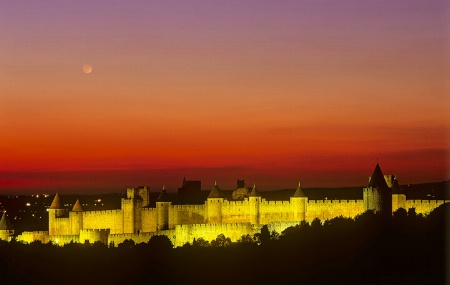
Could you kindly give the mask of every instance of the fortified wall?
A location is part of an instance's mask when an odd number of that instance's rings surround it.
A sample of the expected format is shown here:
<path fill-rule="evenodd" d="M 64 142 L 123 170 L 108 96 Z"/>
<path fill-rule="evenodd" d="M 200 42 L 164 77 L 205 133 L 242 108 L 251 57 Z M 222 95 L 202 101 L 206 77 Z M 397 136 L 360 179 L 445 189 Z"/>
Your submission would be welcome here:
<path fill-rule="evenodd" d="M 399 208 L 409 209 L 414 208 L 416 213 L 427 214 L 449 200 L 407 200 L 394 175 L 384 175 L 377 164 L 367 186 L 363 190 L 363 200 L 309 200 L 304 193 L 300 183 L 289 201 L 270 201 L 263 199 L 255 185 L 247 197 L 240 201 L 228 200 L 216 183 L 202 205 L 175 205 L 164 189 L 154 203 L 150 203 L 150 191 L 147 187 L 127 189 L 127 196 L 121 200 L 121 209 L 104 211 L 84 211 L 78 199 L 70 211 L 61 207 L 59 194 L 56 195 L 49 209 L 49 232 L 25 232 L 17 238 L 24 242 L 39 240 L 45 243 L 51 241 L 60 245 L 71 242 L 100 242 L 117 245 L 127 239 L 131 239 L 137 242 L 147 242 L 152 236 L 162 234 L 167 235 L 176 247 L 200 238 L 211 241 L 221 233 L 236 242 L 242 235 L 252 235 L 260 231 L 261 225 L 267 225 L 278 232 L 304 221 L 310 223 L 315 219 L 326 220 L 341 216 L 353 218 L 366 211 L 371 210 L 383 215 L 390 215 Z M 12 235 L 9 228 L 7 233 L 3 214 L 0 224 L 0 239 L 7 239 Z M 183 198 L 188 199 L 187 192 L 183 192 Z M 183 185 L 189 185 L 185 180 Z"/>

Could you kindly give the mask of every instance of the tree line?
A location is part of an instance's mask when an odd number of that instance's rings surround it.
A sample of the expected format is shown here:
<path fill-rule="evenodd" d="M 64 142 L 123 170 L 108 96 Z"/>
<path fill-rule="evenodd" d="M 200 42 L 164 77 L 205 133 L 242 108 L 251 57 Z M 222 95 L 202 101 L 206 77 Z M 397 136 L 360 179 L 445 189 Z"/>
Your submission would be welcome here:
<path fill-rule="evenodd" d="M 88 244 L 71 243 L 62 247 L 36 242 L 26 245 L 16 242 L 0 242 L 0 284 L 92 284 L 267 284 L 334 284 L 338 283 L 353 284 L 444 284 L 446 271 L 445 229 L 448 224 L 449 205 L 443 205 L 426 216 L 416 214 L 414 210 L 398 209 L 390 219 L 368 211 L 352 219 L 340 217 L 325 221 L 315 220 L 310 224 L 303 222 L 280 233 L 270 232 L 268 226 L 262 226 L 260 234 L 242 236 L 236 243 L 222 234 L 210 242 L 200 238 L 175 249 L 167 236 L 154 236 L 146 243 L 135 244 L 132 240 L 127 240 L 113 248 L 100 243 Z"/>

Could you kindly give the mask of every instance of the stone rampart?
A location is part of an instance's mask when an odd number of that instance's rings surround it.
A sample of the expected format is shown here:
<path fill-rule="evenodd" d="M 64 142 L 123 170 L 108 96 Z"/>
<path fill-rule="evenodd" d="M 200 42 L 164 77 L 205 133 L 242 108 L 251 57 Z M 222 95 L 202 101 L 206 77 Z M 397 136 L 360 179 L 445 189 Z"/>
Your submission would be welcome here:
<path fill-rule="evenodd" d="M 422 214 L 427 215 L 433 210 L 443 204 L 446 203 L 450 202 L 450 200 L 406 200 L 406 208 L 407 212 L 410 208 L 414 208 L 417 214 Z"/>
<path fill-rule="evenodd" d="M 26 231 L 21 234 L 22 235 L 17 236 L 17 240 L 21 242 L 28 243 L 30 243 L 34 241 L 39 241 L 42 243 L 48 243 L 50 239 L 49 238 L 49 232 L 47 231 L 40 231 L 26 232 Z"/>
<path fill-rule="evenodd" d="M 224 201 L 223 205 L 222 206 L 222 222 L 225 223 L 245 223 L 250 222 L 250 205 L 248 199 L 243 200 L 245 201 Z"/>
<path fill-rule="evenodd" d="M 111 233 L 123 233 L 123 223 L 129 221 L 123 221 L 122 210 L 118 210 L 91 211 L 87 211 L 83 213 L 83 229 L 110 229 Z"/>
<path fill-rule="evenodd" d="M 363 200 L 309 200 L 307 205 L 306 220 L 308 222 L 310 222 L 317 218 L 321 220 L 328 220 L 337 217 L 341 216 L 351 218 L 353 218 L 360 214 L 364 213 L 364 204 Z"/>
<path fill-rule="evenodd" d="M 169 210 L 169 229 L 174 229 L 176 225 L 193 224 L 199 224 L 205 222 L 205 205 L 172 205 Z"/>

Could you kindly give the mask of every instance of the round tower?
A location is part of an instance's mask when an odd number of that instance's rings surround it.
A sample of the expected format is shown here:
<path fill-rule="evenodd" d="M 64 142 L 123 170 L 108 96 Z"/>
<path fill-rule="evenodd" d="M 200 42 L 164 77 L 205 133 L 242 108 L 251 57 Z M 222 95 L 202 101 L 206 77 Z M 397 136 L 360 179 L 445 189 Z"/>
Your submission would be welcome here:
<path fill-rule="evenodd" d="M 251 224 L 258 225 L 260 224 L 260 214 L 261 196 L 259 192 L 256 187 L 256 186 L 255 182 L 253 188 L 249 196 L 249 204 L 250 222 Z"/>
<path fill-rule="evenodd" d="M 391 188 L 389 188 L 387 184 L 381 169 L 377 163 L 372 175 L 369 180 L 369 184 L 363 191 L 363 197 L 364 207 L 365 211 L 369 210 L 373 210 L 377 213 L 384 215 L 392 215 L 392 197 Z"/>
<path fill-rule="evenodd" d="M 171 203 L 168 198 L 168 195 L 164 187 L 161 193 L 156 201 L 157 219 L 156 227 L 157 231 L 162 230 L 167 230 L 169 227 L 169 210 Z"/>
<path fill-rule="evenodd" d="M 65 212 L 61 205 L 60 198 L 59 194 L 57 192 L 49 208 L 49 235 L 54 235 L 58 234 L 58 227 L 56 221 L 57 218 L 63 216 Z"/>
<path fill-rule="evenodd" d="M 2 217 L 0 221 L 0 240 L 10 241 L 11 237 L 14 233 L 14 231 L 7 217 L 6 211 L 4 211 Z"/>
<path fill-rule="evenodd" d="M 71 212 L 69 214 L 71 225 L 71 231 L 73 235 L 78 235 L 80 234 L 80 230 L 83 229 L 83 209 L 79 200 L 77 198 L 76 202 L 73 207 Z"/>
<path fill-rule="evenodd" d="M 394 212 L 400 208 L 406 209 L 406 196 L 400 186 L 397 179 L 394 177 L 392 185 L 392 211 Z"/>
<path fill-rule="evenodd" d="M 217 182 L 215 182 L 215 184 L 212 189 L 207 199 L 207 222 L 213 224 L 222 223 L 222 206 L 224 199 L 223 193 L 217 184 Z"/>
<path fill-rule="evenodd" d="M 301 186 L 300 182 L 299 180 L 298 186 L 295 193 L 294 194 L 290 199 L 290 201 L 293 213 L 293 221 L 305 221 L 306 219 L 306 213 L 307 209 L 308 199 L 304 193 Z"/>

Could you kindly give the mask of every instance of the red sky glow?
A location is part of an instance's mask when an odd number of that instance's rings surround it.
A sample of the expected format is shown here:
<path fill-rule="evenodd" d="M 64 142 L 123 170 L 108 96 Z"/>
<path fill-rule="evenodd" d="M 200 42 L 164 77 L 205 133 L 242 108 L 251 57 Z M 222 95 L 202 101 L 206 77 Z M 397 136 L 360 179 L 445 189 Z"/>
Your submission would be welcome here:
<path fill-rule="evenodd" d="M 234 189 L 237 179 L 244 179 L 249 186 L 255 181 L 261 190 L 295 188 L 298 180 L 306 187 L 364 186 L 378 159 L 384 174 L 396 174 L 401 184 L 449 180 L 450 89 L 449 80 L 450 4 L 443 0 L 421 1 L 346 1 L 168 1 L 83 1 L 72 3 L 53 1 L 2 1 L 0 8 L 0 193 L 65 192 L 114 192 L 145 184 L 158 192 L 164 184 L 169 191 L 176 191 L 183 179 L 202 180 L 203 189 L 210 189 L 216 179 L 223 189 Z M 91 74 L 82 73 L 85 63 L 94 66 Z"/>

